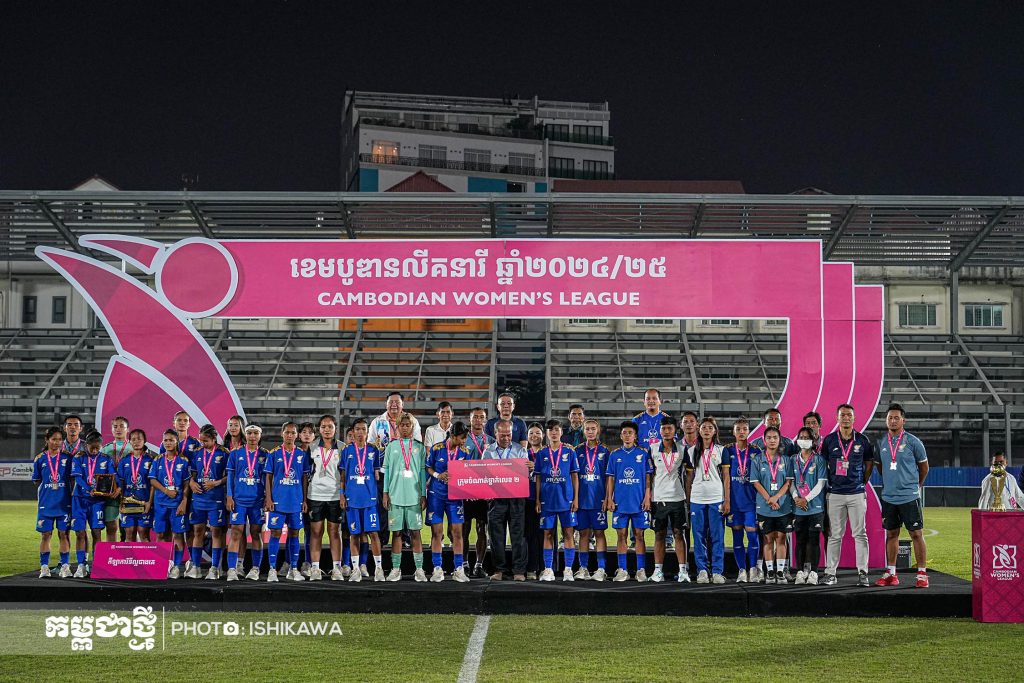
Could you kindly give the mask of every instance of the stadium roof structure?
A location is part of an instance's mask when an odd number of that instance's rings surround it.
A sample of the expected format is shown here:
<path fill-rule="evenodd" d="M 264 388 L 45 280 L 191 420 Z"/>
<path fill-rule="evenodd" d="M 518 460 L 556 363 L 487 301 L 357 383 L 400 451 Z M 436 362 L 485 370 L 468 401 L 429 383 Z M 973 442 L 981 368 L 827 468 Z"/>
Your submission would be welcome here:
<path fill-rule="evenodd" d="M 190 192 L 0 191 L 0 259 L 31 260 L 35 246 L 64 244 L 83 252 L 77 238 L 87 233 L 115 233 L 168 241 L 197 236 L 223 239 L 270 238 L 307 239 L 394 239 L 462 237 L 510 237 L 677 239 L 821 238 L 824 259 L 868 265 L 906 265 L 944 267 L 952 274 L 966 266 L 1003 267 L 1024 265 L 1024 196 L 886 196 L 822 195 L 495 193 Z"/>

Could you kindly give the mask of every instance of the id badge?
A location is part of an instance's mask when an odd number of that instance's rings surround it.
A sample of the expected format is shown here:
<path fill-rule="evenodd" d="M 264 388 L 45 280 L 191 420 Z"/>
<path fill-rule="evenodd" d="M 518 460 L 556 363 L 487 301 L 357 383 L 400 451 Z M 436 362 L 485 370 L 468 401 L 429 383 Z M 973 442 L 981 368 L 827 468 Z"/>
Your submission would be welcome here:
<path fill-rule="evenodd" d="M 403 477 L 406 478 L 412 478 L 413 474 L 411 470 L 403 470 Z"/>
<path fill-rule="evenodd" d="M 837 463 L 837 475 L 847 476 L 848 470 L 848 462 L 840 459 Z"/>
<path fill-rule="evenodd" d="M 365 485 L 365 481 L 366 477 L 364 476 L 356 476 L 356 481 L 357 485 Z"/>
<path fill-rule="evenodd" d="M 896 471 L 897 469 L 897 463 L 895 462 L 891 462 L 890 465 L 890 470 L 892 471 Z"/>
<path fill-rule="evenodd" d="M 802 498 L 806 498 L 809 494 L 810 490 L 809 486 L 805 484 L 801 484 L 798 488 L 799 493 Z"/>

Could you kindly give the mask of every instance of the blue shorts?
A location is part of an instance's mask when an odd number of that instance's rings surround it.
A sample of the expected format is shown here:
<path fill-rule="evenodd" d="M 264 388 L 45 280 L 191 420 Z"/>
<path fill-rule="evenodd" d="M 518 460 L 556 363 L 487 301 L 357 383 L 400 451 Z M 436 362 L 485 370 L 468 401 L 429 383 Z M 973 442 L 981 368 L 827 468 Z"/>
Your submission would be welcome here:
<path fill-rule="evenodd" d="M 607 514 L 600 510 L 580 510 L 576 513 L 578 523 L 575 528 L 582 529 L 604 530 L 608 528 Z"/>
<path fill-rule="evenodd" d="M 756 508 L 747 511 L 737 510 L 731 511 L 728 520 L 728 526 L 733 528 L 742 527 L 746 527 L 757 528 L 757 523 Z"/>
<path fill-rule="evenodd" d="M 153 523 L 153 516 L 151 512 L 144 514 L 121 514 L 119 517 L 119 523 L 121 528 L 130 528 L 134 527 L 145 528 L 151 528 Z"/>
<path fill-rule="evenodd" d="M 161 534 L 170 531 L 174 533 L 184 533 L 186 529 L 186 516 L 176 514 L 177 506 L 170 506 L 166 507 L 153 505 L 153 517 L 152 528 L 156 533 Z"/>
<path fill-rule="evenodd" d="M 282 529 L 285 524 L 287 524 L 289 531 L 303 529 L 302 512 L 270 512 L 267 529 L 278 530 Z"/>
<path fill-rule="evenodd" d="M 234 509 L 230 514 L 230 524 L 242 526 L 247 523 L 252 526 L 257 526 L 262 527 L 264 520 L 264 511 L 261 504 L 254 503 L 250 505 L 242 505 L 236 501 Z"/>
<path fill-rule="evenodd" d="M 575 512 L 569 511 L 562 511 L 542 514 L 539 519 L 539 528 L 544 529 L 554 529 L 557 521 L 563 529 L 574 528 L 577 526 L 577 516 Z"/>
<path fill-rule="evenodd" d="M 58 531 L 67 531 L 70 526 L 70 514 L 65 514 L 58 516 L 52 516 L 44 515 L 41 510 L 37 517 L 37 521 L 36 530 L 41 533 L 51 533 L 55 525 Z"/>
<path fill-rule="evenodd" d="M 104 512 L 107 501 L 103 498 L 92 500 L 76 497 L 72 498 L 71 529 L 77 532 L 86 530 L 87 526 L 92 529 L 100 529 L 105 528 Z"/>
<path fill-rule="evenodd" d="M 627 513 L 612 512 L 612 529 L 627 529 L 631 523 L 635 530 L 644 530 L 650 528 L 650 517 L 649 512 Z"/>
<path fill-rule="evenodd" d="M 193 508 L 189 517 L 189 525 L 204 524 L 213 527 L 222 527 L 226 526 L 226 519 L 227 517 L 225 508 L 209 509 L 197 509 Z"/>
<path fill-rule="evenodd" d="M 380 517 L 376 505 L 371 507 L 359 508 L 347 508 L 346 513 L 346 517 L 350 534 L 358 534 L 376 532 L 380 531 Z"/>
<path fill-rule="evenodd" d="M 444 516 L 447 515 L 449 522 L 453 524 L 462 524 L 465 522 L 463 501 L 451 501 L 436 495 L 428 495 L 427 500 L 427 506 L 426 523 L 430 525 L 439 524 L 443 524 Z"/>

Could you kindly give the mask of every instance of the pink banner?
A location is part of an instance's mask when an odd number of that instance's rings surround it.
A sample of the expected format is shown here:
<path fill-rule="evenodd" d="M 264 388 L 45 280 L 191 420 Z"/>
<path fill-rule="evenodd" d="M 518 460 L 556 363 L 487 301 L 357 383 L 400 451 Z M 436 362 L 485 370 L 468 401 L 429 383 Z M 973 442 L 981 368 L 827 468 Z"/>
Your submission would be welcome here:
<path fill-rule="evenodd" d="M 525 498 L 529 496 L 530 479 L 526 459 L 511 459 L 509 460 L 491 460 L 451 461 L 448 466 L 449 481 L 448 486 L 448 497 L 455 500 L 472 499 Z"/>
<path fill-rule="evenodd" d="M 99 579 L 166 580 L 168 571 L 168 563 L 173 553 L 173 543 L 167 542 L 148 543 L 144 542 L 101 542 L 96 545 L 94 561 L 91 572 L 92 577 Z"/>
<path fill-rule="evenodd" d="M 1024 530 L 1024 512 L 1015 511 L 1003 512 L 972 510 L 972 588 L 973 618 L 982 622 L 1024 622 Z"/>
<path fill-rule="evenodd" d="M 802 415 L 812 409 L 823 414 L 825 431 L 832 429 L 837 404 L 848 401 L 857 408 L 857 429 L 865 428 L 880 397 L 883 368 L 881 289 L 855 287 L 852 264 L 822 263 L 820 240 L 560 240 L 554 239 L 273 241 L 186 239 L 170 245 L 137 237 L 101 234 L 83 236 L 81 246 L 117 256 L 153 278 L 155 288 L 90 255 L 40 246 L 35 252 L 80 290 L 111 336 L 116 352 L 108 366 L 97 405 L 97 426 L 107 430 L 111 416 L 122 414 L 147 431 L 153 444 L 178 408 L 189 412 L 195 426 L 207 422 L 221 428 L 233 414 L 246 415 L 226 371 L 191 321 L 202 317 L 373 318 L 665 318 L 786 319 L 789 337 L 787 381 L 776 406 L 782 414 L 782 433 L 792 437 L 802 424 Z"/>

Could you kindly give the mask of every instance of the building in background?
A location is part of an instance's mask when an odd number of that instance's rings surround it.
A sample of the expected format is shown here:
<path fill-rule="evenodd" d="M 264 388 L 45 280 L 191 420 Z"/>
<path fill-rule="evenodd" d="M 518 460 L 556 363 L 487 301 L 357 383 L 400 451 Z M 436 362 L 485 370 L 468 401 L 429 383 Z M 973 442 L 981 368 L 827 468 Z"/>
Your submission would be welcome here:
<path fill-rule="evenodd" d="M 342 190 L 368 192 L 391 191 L 432 191 L 541 193 L 549 191 L 552 178 L 602 180 L 614 178 L 614 141 L 610 134 L 610 113 L 608 104 L 511 98 L 487 98 L 348 91 L 344 102 L 341 143 Z"/>

